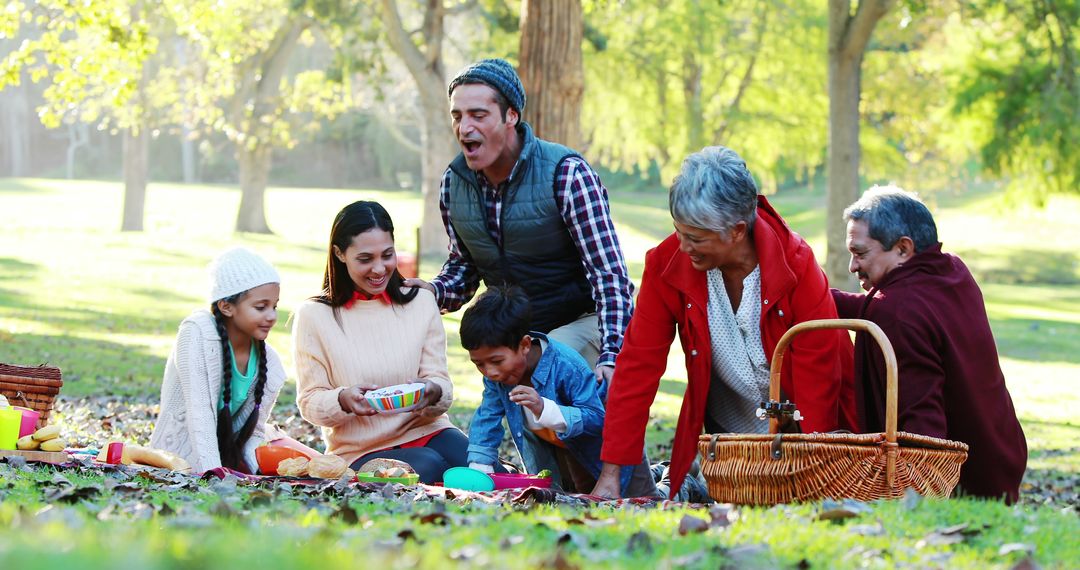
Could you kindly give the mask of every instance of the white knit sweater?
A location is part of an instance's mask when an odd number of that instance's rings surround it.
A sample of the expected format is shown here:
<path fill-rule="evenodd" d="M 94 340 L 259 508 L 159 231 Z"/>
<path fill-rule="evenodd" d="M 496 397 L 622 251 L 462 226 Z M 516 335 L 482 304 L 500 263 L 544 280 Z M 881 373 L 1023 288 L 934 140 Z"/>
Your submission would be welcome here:
<path fill-rule="evenodd" d="M 389 305 L 380 300 L 357 301 L 351 309 L 339 308 L 340 325 L 329 306 L 311 300 L 298 306 L 293 318 L 293 342 L 298 385 L 297 402 L 302 416 L 309 422 L 322 428 L 328 452 L 339 455 L 351 463 L 364 454 L 408 442 L 452 426 L 445 413 L 451 405 L 453 393 L 447 370 L 445 333 L 441 317 L 433 295 L 422 288 L 413 301 L 405 305 Z M 337 395 L 346 387 L 369 384 L 381 387 L 412 382 L 418 379 L 431 380 L 442 388 L 442 399 L 422 413 L 379 414 L 360 418 L 341 409 Z"/>
<path fill-rule="evenodd" d="M 167 360 L 161 392 L 160 412 L 150 442 L 151 447 L 174 452 L 188 461 L 196 473 L 222 466 L 217 443 L 217 407 L 222 391 L 222 344 L 212 314 L 206 309 L 195 311 L 181 322 L 175 344 Z M 267 378 L 258 419 L 253 434 L 244 447 L 244 458 L 253 470 L 256 466 L 254 449 L 266 441 L 266 422 L 287 377 L 279 357 L 272 347 L 267 343 Z M 253 382 L 247 398 L 234 417 L 247 418 L 254 408 L 254 391 L 258 382 Z"/>

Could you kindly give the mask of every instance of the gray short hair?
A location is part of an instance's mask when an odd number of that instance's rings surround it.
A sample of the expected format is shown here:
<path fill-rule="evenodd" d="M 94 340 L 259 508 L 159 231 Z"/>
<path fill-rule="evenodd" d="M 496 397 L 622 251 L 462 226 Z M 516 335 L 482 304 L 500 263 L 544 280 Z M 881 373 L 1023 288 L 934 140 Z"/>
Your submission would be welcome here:
<path fill-rule="evenodd" d="M 669 196 L 669 207 L 672 218 L 678 223 L 718 232 L 726 232 L 740 221 L 745 221 L 749 231 L 753 228 L 756 215 L 758 188 L 745 162 L 737 153 L 726 147 L 712 146 L 690 155 L 683 161 L 680 172 L 673 181 Z"/>
<path fill-rule="evenodd" d="M 863 196 L 844 211 L 844 221 L 861 220 L 867 224 L 869 236 L 883 245 L 887 249 L 891 249 L 902 237 L 907 236 L 913 240 L 916 254 L 938 243 L 936 224 L 930 211 L 916 195 L 893 185 L 871 187 Z"/>

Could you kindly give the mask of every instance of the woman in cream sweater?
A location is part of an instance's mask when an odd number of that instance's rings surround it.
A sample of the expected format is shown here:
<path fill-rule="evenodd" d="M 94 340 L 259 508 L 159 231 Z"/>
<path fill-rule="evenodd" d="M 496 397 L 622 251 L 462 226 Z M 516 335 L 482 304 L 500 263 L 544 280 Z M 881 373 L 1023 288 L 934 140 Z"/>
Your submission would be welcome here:
<path fill-rule="evenodd" d="M 297 401 L 302 417 L 322 429 L 328 452 L 339 455 L 356 469 L 373 458 L 390 458 L 408 462 L 426 484 L 441 481 L 445 469 L 466 465 L 467 437 L 451 423 L 446 413 L 452 402 L 453 388 L 447 371 L 445 333 L 434 295 L 424 289 L 404 289 L 397 268 L 392 221 L 384 208 L 376 202 L 358 201 L 345 207 L 334 218 L 322 293 L 301 304 L 294 315 L 293 331 L 298 387 Z M 425 397 L 413 411 L 394 414 L 379 413 L 368 404 L 363 394 L 372 389 L 412 382 L 426 383 Z"/>

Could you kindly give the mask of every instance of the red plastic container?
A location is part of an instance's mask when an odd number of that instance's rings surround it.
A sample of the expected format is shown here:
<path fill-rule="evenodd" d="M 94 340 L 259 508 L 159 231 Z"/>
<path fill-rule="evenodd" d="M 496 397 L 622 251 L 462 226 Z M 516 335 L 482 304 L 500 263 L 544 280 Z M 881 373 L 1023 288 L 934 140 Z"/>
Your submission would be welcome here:
<path fill-rule="evenodd" d="M 106 463 L 111 464 L 119 464 L 122 462 L 123 450 L 123 443 L 119 442 L 112 442 L 108 444 L 106 456 Z"/>
<path fill-rule="evenodd" d="M 498 474 L 494 473 L 490 475 L 494 482 L 496 490 L 502 489 L 531 487 L 546 488 L 550 488 L 552 483 L 551 477 L 539 477 L 527 474 Z"/>

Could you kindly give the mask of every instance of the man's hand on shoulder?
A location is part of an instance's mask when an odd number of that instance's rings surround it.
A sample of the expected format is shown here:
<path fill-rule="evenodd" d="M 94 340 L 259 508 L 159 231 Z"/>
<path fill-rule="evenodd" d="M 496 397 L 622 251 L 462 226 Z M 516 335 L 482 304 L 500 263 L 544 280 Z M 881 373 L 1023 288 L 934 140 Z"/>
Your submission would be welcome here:
<path fill-rule="evenodd" d="M 403 281 L 403 286 L 408 287 L 416 287 L 425 289 L 434 294 L 435 290 L 434 286 L 430 282 L 417 278 L 405 278 Z"/>

